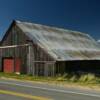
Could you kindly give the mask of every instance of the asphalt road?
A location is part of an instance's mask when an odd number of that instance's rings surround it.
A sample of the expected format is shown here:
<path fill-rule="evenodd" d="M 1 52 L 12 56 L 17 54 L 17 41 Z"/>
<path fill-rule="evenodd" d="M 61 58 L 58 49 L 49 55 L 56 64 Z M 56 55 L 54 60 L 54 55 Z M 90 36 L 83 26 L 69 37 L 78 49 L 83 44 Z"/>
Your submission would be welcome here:
<path fill-rule="evenodd" d="M 100 92 L 88 90 L 83 90 L 75 88 L 65 88 L 52 85 L 49 85 L 40 83 L 36 83 L 26 82 L 20 81 L 0 79 L 0 100 L 100 100 Z"/>

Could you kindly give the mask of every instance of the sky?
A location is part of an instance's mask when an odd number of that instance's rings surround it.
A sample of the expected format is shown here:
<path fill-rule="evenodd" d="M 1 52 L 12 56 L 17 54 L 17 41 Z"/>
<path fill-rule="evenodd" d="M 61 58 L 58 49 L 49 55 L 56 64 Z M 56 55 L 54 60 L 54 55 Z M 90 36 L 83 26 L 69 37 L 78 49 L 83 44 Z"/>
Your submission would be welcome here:
<path fill-rule="evenodd" d="M 7 30 L 10 25 L 13 19 L 14 20 L 18 20 L 25 21 L 42 24 L 52 26 L 64 28 L 72 30 L 79 31 L 89 34 L 94 38 L 97 40 L 100 39 L 100 0 L 0 0 L 0 38 L 1 40 L 3 36 Z"/>

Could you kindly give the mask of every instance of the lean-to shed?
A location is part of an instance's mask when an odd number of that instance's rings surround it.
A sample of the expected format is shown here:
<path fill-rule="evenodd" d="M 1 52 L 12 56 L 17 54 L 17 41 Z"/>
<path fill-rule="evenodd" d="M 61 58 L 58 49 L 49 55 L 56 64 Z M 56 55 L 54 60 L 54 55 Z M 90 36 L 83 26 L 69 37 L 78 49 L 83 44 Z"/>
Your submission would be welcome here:
<path fill-rule="evenodd" d="M 1 42 L 0 53 L 0 67 L 1 71 L 8 72 L 25 73 L 35 75 L 41 75 L 50 76 L 58 74 L 63 74 L 70 71 L 76 71 L 74 72 L 81 71 L 88 71 L 95 72 L 100 70 L 100 46 L 98 46 L 98 44 L 92 37 L 87 34 L 76 31 L 73 31 L 65 29 L 53 27 L 37 24 L 26 22 L 17 21 L 13 21 L 8 30 L 5 34 Z"/>

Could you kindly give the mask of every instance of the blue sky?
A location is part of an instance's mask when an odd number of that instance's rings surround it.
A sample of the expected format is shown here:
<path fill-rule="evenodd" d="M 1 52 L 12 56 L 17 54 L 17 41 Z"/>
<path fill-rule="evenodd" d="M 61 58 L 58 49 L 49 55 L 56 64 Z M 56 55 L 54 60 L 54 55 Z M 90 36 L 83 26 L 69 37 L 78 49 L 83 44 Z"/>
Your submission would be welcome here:
<path fill-rule="evenodd" d="M 36 23 L 44 24 L 52 26 L 60 27 L 73 30 L 84 32 L 89 34 L 96 39 L 100 39 L 100 0 L 0 0 L 0 35 L 1 39 L 2 37 L 12 21 L 14 19 Z"/>

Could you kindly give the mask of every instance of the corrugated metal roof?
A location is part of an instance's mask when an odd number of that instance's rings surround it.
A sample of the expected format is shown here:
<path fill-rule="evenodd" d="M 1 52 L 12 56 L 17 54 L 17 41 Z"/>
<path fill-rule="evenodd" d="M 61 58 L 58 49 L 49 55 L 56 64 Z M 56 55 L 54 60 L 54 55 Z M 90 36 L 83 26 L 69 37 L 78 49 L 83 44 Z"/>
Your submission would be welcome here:
<path fill-rule="evenodd" d="M 51 27 L 43 25 L 30 23 L 26 22 L 24 22 L 16 21 L 17 26 L 31 39 L 36 43 L 43 48 L 51 55 L 57 60 L 61 61 L 68 60 L 100 60 L 100 47 L 99 47 L 97 42 L 87 34 L 82 33 L 80 32 L 68 30 L 60 28 Z"/>

